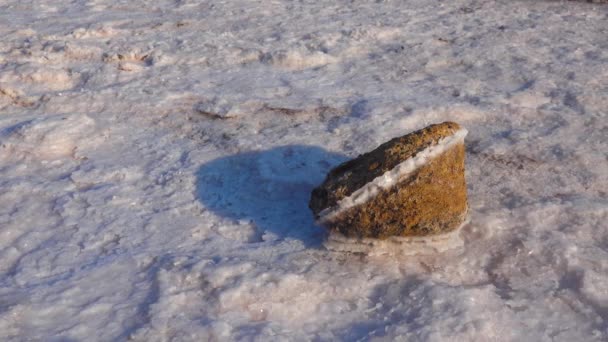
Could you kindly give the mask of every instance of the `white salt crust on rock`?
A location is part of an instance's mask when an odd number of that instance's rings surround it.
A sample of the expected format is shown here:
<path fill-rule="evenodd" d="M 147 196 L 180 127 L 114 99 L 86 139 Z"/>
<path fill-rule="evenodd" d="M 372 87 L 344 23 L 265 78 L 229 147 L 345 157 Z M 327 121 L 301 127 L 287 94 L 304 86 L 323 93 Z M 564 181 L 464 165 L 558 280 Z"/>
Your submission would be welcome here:
<path fill-rule="evenodd" d="M 323 224 L 327 223 L 344 211 L 359 205 L 364 204 L 379 194 L 381 190 L 386 190 L 398 184 L 399 182 L 434 158 L 435 158 L 456 145 L 463 142 L 468 132 L 465 128 L 461 128 L 452 135 L 440 140 L 435 144 L 429 147 L 400 163 L 392 169 L 356 190 L 351 195 L 344 198 L 337 202 L 337 205 L 323 210 L 319 215 L 318 224 Z"/>

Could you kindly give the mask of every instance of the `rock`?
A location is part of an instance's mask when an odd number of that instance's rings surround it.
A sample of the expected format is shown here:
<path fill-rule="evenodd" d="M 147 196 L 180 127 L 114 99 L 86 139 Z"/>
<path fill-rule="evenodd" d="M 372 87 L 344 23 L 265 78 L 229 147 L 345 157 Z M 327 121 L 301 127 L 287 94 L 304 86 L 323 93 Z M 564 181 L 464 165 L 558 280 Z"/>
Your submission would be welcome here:
<path fill-rule="evenodd" d="M 347 237 L 383 239 L 394 236 L 405 237 L 435 235 L 450 232 L 461 226 L 466 219 L 468 209 L 464 167 L 465 152 L 464 141 L 467 131 L 452 121 L 429 126 L 421 130 L 388 141 L 374 150 L 342 164 L 331 170 L 322 184 L 313 190 L 309 205 L 319 223 L 327 227 L 330 231 L 339 233 Z"/>

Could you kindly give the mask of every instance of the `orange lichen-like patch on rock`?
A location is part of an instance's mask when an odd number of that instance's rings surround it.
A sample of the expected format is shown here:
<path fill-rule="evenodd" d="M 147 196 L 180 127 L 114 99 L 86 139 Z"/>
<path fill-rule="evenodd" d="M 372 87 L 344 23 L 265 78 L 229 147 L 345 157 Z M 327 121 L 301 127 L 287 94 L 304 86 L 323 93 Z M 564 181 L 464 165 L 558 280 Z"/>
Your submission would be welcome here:
<path fill-rule="evenodd" d="M 467 197 L 464 170 L 465 149 L 463 140 L 454 140 L 448 145 L 442 146 L 445 141 L 463 129 L 456 123 L 448 122 L 428 127 L 410 134 L 392 140 L 383 144 L 373 151 L 362 155 L 337 167 L 329 173 L 324 183 L 313 191 L 309 205 L 316 217 L 331 230 L 348 237 L 384 239 L 393 236 L 405 237 L 435 235 L 451 231 L 459 227 L 465 221 L 467 213 Z M 360 189 L 367 186 L 411 158 L 418 158 L 434 148 L 436 150 L 431 157 L 424 159 L 422 164 L 401 175 L 389 186 L 373 192 L 363 203 L 354 202 L 350 205 L 343 205 L 346 200 Z"/>

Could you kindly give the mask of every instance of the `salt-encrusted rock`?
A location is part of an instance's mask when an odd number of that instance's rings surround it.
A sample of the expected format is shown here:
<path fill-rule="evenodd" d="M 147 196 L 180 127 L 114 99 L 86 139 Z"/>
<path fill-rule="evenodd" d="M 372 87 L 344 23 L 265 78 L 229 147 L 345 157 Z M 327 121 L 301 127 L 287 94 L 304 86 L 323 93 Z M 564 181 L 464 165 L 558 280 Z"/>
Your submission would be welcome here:
<path fill-rule="evenodd" d="M 319 222 L 331 230 L 347 237 L 384 239 L 393 236 L 405 237 L 435 235 L 455 230 L 465 222 L 468 207 L 464 171 L 465 148 L 464 141 L 467 131 L 454 122 L 443 122 L 386 142 L 374 150 L 342 164 L 330 171 L 323 184 L 313 190 L 309 205 Z"/>

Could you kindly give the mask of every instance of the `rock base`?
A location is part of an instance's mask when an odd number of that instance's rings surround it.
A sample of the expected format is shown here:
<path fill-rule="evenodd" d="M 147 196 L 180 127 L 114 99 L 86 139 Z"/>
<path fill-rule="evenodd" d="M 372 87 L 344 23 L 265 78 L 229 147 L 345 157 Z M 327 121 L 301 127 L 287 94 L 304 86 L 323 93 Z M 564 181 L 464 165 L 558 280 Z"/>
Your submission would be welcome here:
<path fill-rule="evenodd" d="M 362 254 L 370 256 L 384 256 L 382 255 L 395 256 L 432 255 L 459 249 L 464 246 L 464 241 L 460 235 L 462 228 L 469 223 L 468 217 L 458 228 L 445 234 L 425 236 L 402 237 L 396 236 L 390 237 L 386 239 L 364 238 L 349 238 L 337 232 L 331 232 L 324 244 L 325 248 L 331 251 L 343 252 L 357 254 Z"/>

